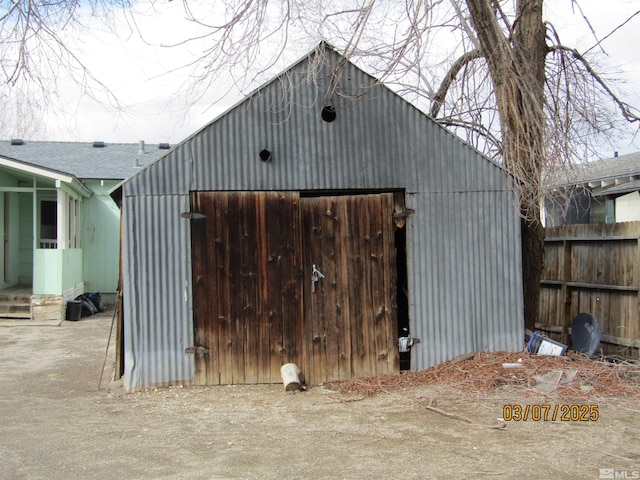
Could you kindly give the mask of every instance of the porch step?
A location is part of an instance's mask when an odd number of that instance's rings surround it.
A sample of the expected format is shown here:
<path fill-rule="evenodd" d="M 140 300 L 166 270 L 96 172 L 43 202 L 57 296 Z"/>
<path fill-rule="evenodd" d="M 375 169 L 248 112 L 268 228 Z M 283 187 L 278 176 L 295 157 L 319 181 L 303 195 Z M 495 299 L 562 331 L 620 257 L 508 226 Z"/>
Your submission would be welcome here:
<path fill-rule="evenodd" d="M 31 304 L 31 294 L 17 293 L 10 293 L 8 294 L 0 294 L 0 304 L 5 303 Z"/>
<path fill-rule="evenodd" d="M 7 318 L 0 318 L 0 327 L 11 327 L 34 326 L 60 326 L 62 322 L 61 320 L 35 320 L 29 319 Z"/>
<path fill-rule="evenodd" d="M 0 294 L 0 319 L 32 320 L 31 307 L 31 294 L 23 292 L 8 292 Z"/>
<path fill-rule="evenodd" d="M 0 312 L 0 318 L 5 319 L 31 319 L 32 317 L 30 311 L 29 313 L 17 312 L 12 313 L 8 312 Z"/>
<path fill-rule="evenodd" d="M 28 319 L 31 319 L 31 309 L 30 298 L 26 303 L 22 301 L 9 301 L 0 299 L 0 318 Z"/>

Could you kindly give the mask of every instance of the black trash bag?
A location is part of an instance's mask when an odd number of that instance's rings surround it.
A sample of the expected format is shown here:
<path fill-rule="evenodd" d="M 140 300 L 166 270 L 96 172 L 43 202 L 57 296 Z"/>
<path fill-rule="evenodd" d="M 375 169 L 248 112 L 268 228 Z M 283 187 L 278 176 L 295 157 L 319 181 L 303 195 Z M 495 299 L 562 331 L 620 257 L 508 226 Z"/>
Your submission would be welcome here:
<path fill-rule="evenodd" d="M 97 313 L 98 311 L 96 307 L 92 301 L 85 295 L 81 295 L 77 297 L 76 296 L 76 300 L 80 300 L 82 304 L 81 316 L 84 317 L 93 315 Z"/>
<path fill-rule="evenodd" d="M 85 293 L 84 296 L 88 298 L 94 305 L 96 308 L 98 312 L 103 312 L 105 311 L 105 307 L 102 301 L 100 292 L 97 292 L 93 293 Z"/>

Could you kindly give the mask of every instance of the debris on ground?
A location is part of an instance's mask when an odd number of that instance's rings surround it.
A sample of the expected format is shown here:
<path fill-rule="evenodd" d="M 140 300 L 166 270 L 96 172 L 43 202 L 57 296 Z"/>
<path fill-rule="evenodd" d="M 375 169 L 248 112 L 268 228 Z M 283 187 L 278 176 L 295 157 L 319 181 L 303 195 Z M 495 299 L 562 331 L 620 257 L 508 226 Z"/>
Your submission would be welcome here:
<path fill-rule="evenodd" d="M 582 398 L 616 396 L 640 398 L 640 364 L 633 361 L 624 361 L 612 362 L 605 359 L 595 359 L 573 352 L 567 352 L 567 356 L 555 356 L 537 355 L 526 352 L 477 352 L 460 361 L 460 357 L 424 370 L 393 375 L 351 379 L 338 382 L 326 382 L 325 387 L 339 392 L 367 396 L 412 387 L 426 385 L 448 386 L 464 392 L 475 393 L 490 393 L 498 389 L 508 387 L 520 389 L 523 394 L 538 395 L 552 394 L 561 398 Z M 522 368 L 506 368 L 502 365 L 521 364 Z"/>

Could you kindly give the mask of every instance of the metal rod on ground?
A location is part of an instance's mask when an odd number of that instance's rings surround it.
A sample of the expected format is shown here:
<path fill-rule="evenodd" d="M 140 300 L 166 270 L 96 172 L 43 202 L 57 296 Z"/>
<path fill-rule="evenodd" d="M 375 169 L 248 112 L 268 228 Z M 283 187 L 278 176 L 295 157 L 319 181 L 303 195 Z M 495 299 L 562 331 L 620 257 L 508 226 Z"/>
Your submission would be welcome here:
<path fill-rule="evenodd" d="M 111 339 L 114 325 L 119 302 L 116 300 L 114 307 L 114 313 L 113 313 L 111 325 L 104 359 L 103 364 L 101 371 L 100 378 L 98 386 L 98 390 L 100 390 L 101 385 L 104 371 L 106 364 Z M 116 295 L 116 299 L 119 297 Z"/>

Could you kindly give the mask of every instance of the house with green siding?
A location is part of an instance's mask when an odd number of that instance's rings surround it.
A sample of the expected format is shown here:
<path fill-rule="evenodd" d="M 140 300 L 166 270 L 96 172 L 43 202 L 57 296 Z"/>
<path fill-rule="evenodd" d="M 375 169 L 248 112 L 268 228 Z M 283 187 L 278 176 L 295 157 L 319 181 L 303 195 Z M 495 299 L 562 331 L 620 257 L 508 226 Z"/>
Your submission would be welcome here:
<path fill-rule="evenodd" d="M 109 192 L 123 180 L 135 174 L 166 151 L 168 144 L 147 145 L 143 142 L 128 144 L 65 142 L 44 142 L 13 139 L 0 142 L 0 229 L 3 240 L 0 255 L 0 318 L 33 323 L 56 323 L 64 319 L 66 302 L 85 292 L 100 292 L 106 304 L 113 302 L 118 289 L 120 234 L 120 211 Z"/>

